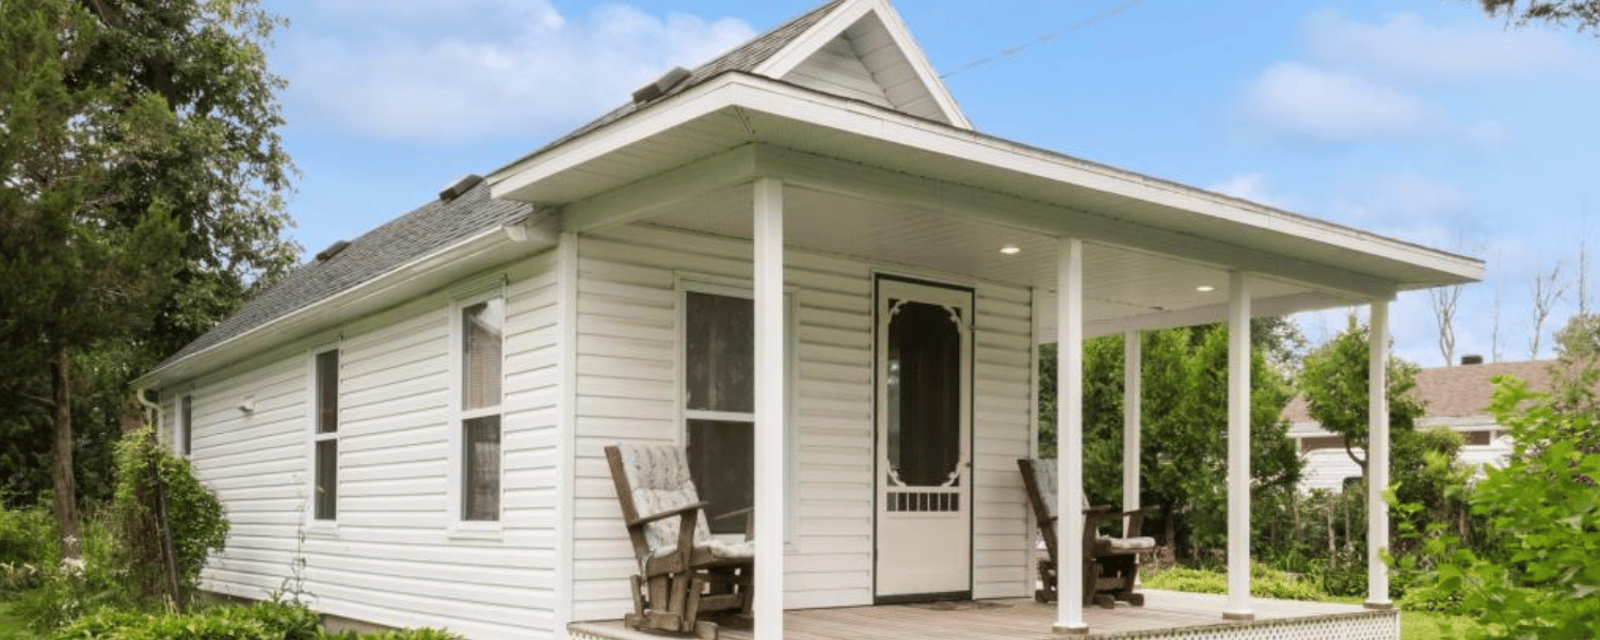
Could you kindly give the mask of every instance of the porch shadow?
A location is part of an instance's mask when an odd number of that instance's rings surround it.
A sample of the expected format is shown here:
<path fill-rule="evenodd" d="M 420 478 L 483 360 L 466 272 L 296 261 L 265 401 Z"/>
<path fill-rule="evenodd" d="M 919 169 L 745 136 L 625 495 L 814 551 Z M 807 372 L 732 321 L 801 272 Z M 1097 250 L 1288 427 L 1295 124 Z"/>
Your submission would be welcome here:
<path fill-rule="evenodd" d="M 978 601 L 977 606 L 931 607 L 915 605 L 888 605 L 787 611 L 783 636 L 788 640 L 920 640 L 932 637 L 968 640 L 1042 640 L 1058 638 L 1084 638 L 1106 640 L 1207 640 L 1284 639 L 1397 640 L 1401 636 L 1398 611 L 1373 611 L 1358 605 L 1259 599 L 1252 601 L 1256 620 L 1245 622 L 1224 621 L 1221 613 L 1228 608 L 1227 596 L 1146 589 L 1146 606 L 1137 608 L 1119 602 L 1114 610 L 1088 606 L 1083 612 L 1091 634 L 1086 636 L 1063 636 L 1050 633 L 1055 619 L 1056 607 L 1021 598 Z M 667 637 L 642 633 L 623 627 L 620 620 L 572 623 L 567 629 L 572 640 L 657 640 Z M 723 640 L 754 640 L 750 631 L 723 628 L 718 635 Z"/>

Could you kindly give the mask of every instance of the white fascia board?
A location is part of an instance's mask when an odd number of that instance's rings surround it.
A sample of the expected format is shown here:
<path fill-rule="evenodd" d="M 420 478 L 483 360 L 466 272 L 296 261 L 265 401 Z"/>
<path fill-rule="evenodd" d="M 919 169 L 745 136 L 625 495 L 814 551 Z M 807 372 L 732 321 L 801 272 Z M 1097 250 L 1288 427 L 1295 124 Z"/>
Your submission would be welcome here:
<path fill-rule="evenodd" d="M 1447 274 L 1463 282 L 1483 279 L 1483 262 L 1302 216 L 1172 182 L 1146 176 L 899 113 L 895 111 L 740 72 L 729 72 L 588 134 L 495 172 L 489 179 L 493 197 L 515 197 L 516 192 L 644 139 L 724 108 L 738 107 L 878 140 L 933 152 L 962 162 L 975 162 L 1004 170 L 1196 213 L 1234 224 L 1267 230 Z"/>
<path fill-rule="evenodd" d="M 149 388 L 205 374 L 243 358 L 294 340 L 331 325 L 377 312 L 438 288 L 448 282 L 440 282 L 440 276 L 460 276 L 490 266 L 500 258 L 503 251 L 512 248 L 529 255 L 554 244 L 541 222 L 530 230 L 522 225 L 509 225 L 489 229 L 393 269 L 377 277 L 279 317 L 140 377 L 133 382 L 134 388 Z"/>
<path fill-rule="evenodd" d="M 870 13 L 876 15 L 890 37 L 906 58 L 924 86 L 954 127 L 971 130 L 972 125 L 897 12 L 887 0 L 849 0 L 783 48 L 752 69 L 753 73 L 771 78 L 782 78 L 803 63 L 819 50 Z"/>

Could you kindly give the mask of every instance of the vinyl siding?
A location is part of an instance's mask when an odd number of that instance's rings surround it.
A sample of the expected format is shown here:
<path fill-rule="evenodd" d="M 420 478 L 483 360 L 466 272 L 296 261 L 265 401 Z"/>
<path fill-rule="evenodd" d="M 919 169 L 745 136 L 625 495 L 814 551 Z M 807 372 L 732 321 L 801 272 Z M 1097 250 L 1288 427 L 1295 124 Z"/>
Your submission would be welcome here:
<path fill-rule="evenodd" d="M 224 502 L 232 527 L 225 550 L 214 557 L 202 575 L 203 589 L 255 599 L 279 590 L 299 591 L 316 611 L 393 626 L 443 626 L 472 638 L 550 638 L 556 629 L 555 546 L 558 528 L 555 469 L 559 458 L 559 320 L 554 251 L 468 279 L 461 284 L 505 283 L 506 323 L 503 350 L 501 527 L 489 533 L 455 531 L 449 465 L 454 444 L 452 318 L 457 289 L 448 289 L 310 337 L 199 380 L 162 391 L 168 426 L 175 424 L 176 398 L 192 390 L 194 412 L 193 463 L 198 474 Z M 336 344 L 340 350 L 339 494 L 336 527 L 309 520 L 312 474 L 311 351 Z M 255 398 L 254 413 L 237 408 L 246 395 Z M 305 563 L 295 578 L 297 558 Z"/>
<path fill-rule="evenodd" d="M 888 108 L 894 108 L 882 87 L 866 67 L 848 38 L 841 35 L 820 49 L 804 62 L 784 76 L 784 80 L 795 84 L 827 93 Z"/>
<path fill-rule="evenodd" d="M 579 245 L 574 580 L 574 620 L 615 618 L 632 607 L 626 584 L 636 565 L 622 523 L 602 447 L 620 441 L 684 442 L 678 404 L 679 279 L 749 282 L 750 243 L 644 226 L 630 226 L 583 237 Z M 792 251 L 786 254 L 785 284 L 793 293 L 795 358 L 793 447 L 796 492 L 786 564 L 786 608 L 868 605 L 872 600 L 873 524 L 872 458 L 873 443 L 872 278 L 874 264 Z M 1013 460 L 1027 453 L 1031 402 L 1031 304 L 1028 290 L 978 284 L 974 360 L 975 459 L 977 495 L 975 519 L 975 596 L 1024 596 L 1028 567 L 1025 502 Z"/>

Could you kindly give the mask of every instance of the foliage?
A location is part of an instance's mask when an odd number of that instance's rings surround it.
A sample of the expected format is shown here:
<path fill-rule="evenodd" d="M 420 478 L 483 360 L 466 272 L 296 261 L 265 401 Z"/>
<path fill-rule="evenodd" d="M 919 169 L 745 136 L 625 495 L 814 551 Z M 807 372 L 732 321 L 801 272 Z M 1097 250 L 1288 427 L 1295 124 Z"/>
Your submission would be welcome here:
<path fill-rule="evenodd" d="M 18 564 L 50 564 L 59 556 L 51 516 L 46 510 L 35 508 L 14 510 L 0 510 L 0 563 L 11 565 Z"/>
<path fill-rule="evenodd" d="M 9 506 L 33 504 L 54 484 L 58 507 L 70 511 L 80 484 L 88 501 L 109 495 L 110 445 L 129 410 L 127 383 L 216 323 L 257 288 L 286 273 L 299 249 L 281 235 L 290 221 L 282 206 L 293 170 L 276 131 L 283 123 L 275 96 L 284 81 L 267 70 L 263 50 L 281 20 L 262 11 L 255 0 L 178 0 L 151 5 L 128 0 L 0 2 L 0 47 L 9 62 L 0 72 L 0 198 L 0 306 L 9 312 L 0 326 L 0 360 L 10 375 L 0 381 L 0 400 L 13 410 L 0 423 L 0 498 Z M 52 480 L 51 467 L 65 471 Z"/>
<path fill-rule="evenodd" d="M 1600 416 L 1600 313 L 1577 313 L 1570 317 L 1566 325 L 1556 332 L 1557 360 L 1549 367 L 1556 410 L 1564 412 L 1581 412 L 1593 416 Z M 1590 434 L 1570 434 L 1584 440 L 1586 445 L 1592 449 L 1599 445 Z"/>
<path fill-rule="evenodd" d="M 126 584 L 126 572 L 114 562 L 120 548 L 120 540 L 112 525 L 110 509 L 91 509 L 86 512 L 81 530 L 84 565 L 81 569 L 52 560 L 38 566 L 27 589 L 13 593 L 16 609 L 38 631 L 51 631 L 87 614 L 109 609 L 125 609 L 134 604 Z M 49 539 L 55 540 L 53 525 Z"/>
<path fill-rule="evenodd" d="M 1256 562 L 1252 567 L 1251 594 L 1256 597 L 1294 600 L 1315 601 L 1327 600 L 1330 595 L 1320 589 L 1317 585 Z M 1204 569 L 1174 567 L 1154 573 L 1143 579 L 1143 586 L 1147 588 L 1201 593 L 1224 594 L 1228 591 L 1226 574 Z"/>
<path fill-rule="evenodd" d="M 1209 326 L 1141 332 L 1141 503 L 1153 508 L 1146 518 L 1147 527 L 1158 522 L 1166 528 L 1159 536 L 1169 545 L 1179 538 L 1207 544 L 1215 543 L 1225 529 L 1225 519 L 1212 513 L 1225 513 L 1227 332 L 1223 326 Z M 1086 494 L 1094 504 L 1121 504 L 1122 466 L 1124 337 L 1111 336 L 1084 341 L 1084 454 Z M 1268 360 L 1275 341 L 1290 334 L 1280 329 L 1252 349 L 1252 479 L 1257 491 L 1291 491 L 1301 466 L 1280 414 L 1289 397 L 1287 378 Z M 1041 456 L 1052 457 L 1055 451 L 1055 344 L 1041 347 L 1040 422 Z M 1277 349 L 1284 354 L 1294 353 L 1293 346 Z"/>
<path fill-rule="evenodd" d="M 1498 16 L 1503 15 L 1508 21 L 1521 26 L 1534 22 L 1539 22 L 1563 26 L 1571 24 L 1580 32 L 1587 30 L 1594 31 L 1600 26 L 1600 0 L 1478 0 L 1488 14 Z"/>
<path fill-rule="evenodd" d="M 172 593 L 165 557 L 162 514 L 164 508 L 166 533 L 170 535 L 179 589 L 193 589 L 209 553 L 223 549 L 228 527 L 220 502 L 194 475 L 187 460 L 171 454 L 156 440 L 149 426 L 126 434 L 116 447 L 117 481 L 113 505 L 117 526 L 122 542 L 117 565 L 128 572 L 129 584 L 137 597 L 145 599 L 171 598 L 181 602 L 181 595 Z"/>
<path fill-rule="evenodd" d="M 1591 481 L 1600 475 L 1600 455 L 1575 446 L 1567 434 L 1592 431 L 1599 426 L 1590 414 L 1559 412 L 1549 397 L 1529 392 L 1522 380 L 1498 375 L 1490 412 L 1511 434 L 1516 444 L 1512 460 L 1504 469 L 1491 469 L 1470 497 L 1473 512 L 1489 518 L 1489 526 L 1504 535 L 1509 542 L 1476 549 L 1448 533 L 1427 539 L 1423 547 L 1429 563 L 1399 558 L 1401 570 L 1424 573 L 1429 579 L 1416 581 L 1417 598 L 1478 620 L 1483 627 L 1466 630 L 1466 638 L 1517 638 L 1570 639 L 1600 637 L 1600 565 L 1591 561 L 1600 551 L 1600 495 Z"/>
<path fill-rule="evenodd" d="M 319 628 L 319 615 L 297 604 L 268 600 L 245 606 L 215 606 L 185 614 L 169 612 L 147 613 L 124 611 L 108 611 L 83 618 L 55 634 L 52 640 L 460 640 L 462 636 L 435 629 L 417 629 L 360 633 L 354 632 L 330 633 Z"/>
<path fill-rule="evenodd" d="M 1344 438 L 1348 455 L 1366 472 L 1366 459 L 1355 453 L 1354 449 L 1366 449 L 1368 438 L 1368 384 L 1370 367 L 1368 327 L 1358 324 L 1353 314 L 1345 330 L 1308 354 L 1303 361 L 1298 385 L 1308 401 L 1308 414 L 1325 429 Z M 1418 366 L 1392 356 L 1386 364 L 1391 437 L 1397 440 L 1414 429 L 1416 421 L 1424 414 L 1425 407 L 1414 395 Z"/>

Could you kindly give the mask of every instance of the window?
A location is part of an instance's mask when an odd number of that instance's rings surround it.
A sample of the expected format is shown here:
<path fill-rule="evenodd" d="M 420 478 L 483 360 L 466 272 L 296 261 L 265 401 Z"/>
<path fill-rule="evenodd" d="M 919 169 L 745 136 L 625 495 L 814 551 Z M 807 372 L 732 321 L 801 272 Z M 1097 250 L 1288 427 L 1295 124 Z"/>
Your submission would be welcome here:
<path fill-rule="evenodd" d="M 504 298 L 497 297 L 461 307 L 459 320 L 461 329 L 461 492 L 461 519 L 467 521 L 498 521 L 500 513 L 501 471 L 501 439 L 502 349 L 505 309 Z"/>
<path fill-rule="evenodd" d="M 192 429 L 193 425 L 192 414 L 192 395 L 185 395 L 180 398 L 178 431 L 175 444 L 179 454 L 185 457 L 190 456 L 192 445 Z"/>
<path fill-rule="evenodd" d="M 691 472 L 710 519 L 711 531 L 718 534 L 740 534 L 745 532 L 746 518 L 719 516 L 753 506 L 755 416 L 754 397 L 754 306 L 747 293 L 733 287 L 697 287 L 684 293 L 684 381 L 683 398 L 686 450 Z M 786 460 L 791 485 L 786 488 L 786 501 L 791 500 L 794 475 L 791 459 Z M 791 366 L 794 352 L 792 342 L 787 349 Z M 792 307 L 786 315 L 793 319 Z M 793 304 L 786 295 L 785 305 Z M 786 529 L 793 531 L 793 522 Z"/>
<path fill-rule="evenodd" d="M 337 513 L 339 360 L 339 351 L 335 349 L 317 353 L 314 359 L 314 400 L 316 408 L 314 416 L 314 520 L 335 520 Z"/>

